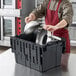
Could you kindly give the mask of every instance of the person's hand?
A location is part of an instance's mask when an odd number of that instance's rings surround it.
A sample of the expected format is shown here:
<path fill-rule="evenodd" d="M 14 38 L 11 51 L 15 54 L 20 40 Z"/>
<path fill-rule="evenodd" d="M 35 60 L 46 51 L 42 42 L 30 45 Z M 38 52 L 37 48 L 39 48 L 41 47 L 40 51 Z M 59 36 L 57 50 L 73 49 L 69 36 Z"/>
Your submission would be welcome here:
<path fill-rule="evenodd" d="M 25 19 L 25 23 L 29 23 L 30 21 L 34 21 L 36 18 L 34 14 L 32 13 L 27 17 Z"/>
<path fill-rule="evenodd" d="M 43 28 L 44 29 L 48 31 L 51 31 L 52 32 L 58 29 L 58 27 L 56 26 L 48 25 L 44 25 Z"/>

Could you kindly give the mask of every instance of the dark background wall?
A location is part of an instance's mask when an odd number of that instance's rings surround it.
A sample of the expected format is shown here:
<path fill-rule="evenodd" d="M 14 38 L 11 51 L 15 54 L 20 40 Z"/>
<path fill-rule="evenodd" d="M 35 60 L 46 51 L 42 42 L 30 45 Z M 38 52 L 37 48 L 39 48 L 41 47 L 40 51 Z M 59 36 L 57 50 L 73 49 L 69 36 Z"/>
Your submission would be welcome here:
<path fill-rule="evenodd" d="M 1 39 L 1 17 L 0 19 L 0 41 Z"/>
<path fill-rule="evenodd" d="M 35 7 L 35 0 L 22 0 L 22 4 L 21 15 L 21 28 L 22 34 L 24 29 L 25 23 L 25 17 L 29 15 L 29 14 Z"/>
<path fill-rule="evenodd" d="M 1 39 L 1 17 L 0 19 L 0 41 Z M 1 7 L 1 0 L 0 1 L 0 9 Z"/>

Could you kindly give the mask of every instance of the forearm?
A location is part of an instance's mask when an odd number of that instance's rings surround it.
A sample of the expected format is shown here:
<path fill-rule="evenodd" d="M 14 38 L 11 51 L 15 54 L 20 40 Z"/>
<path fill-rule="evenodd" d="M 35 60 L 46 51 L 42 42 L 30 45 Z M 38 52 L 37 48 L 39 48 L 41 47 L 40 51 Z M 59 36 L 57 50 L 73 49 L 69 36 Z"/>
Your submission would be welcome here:
<path fill-rule="evenodd" d="M 55 26 L 59 28 L 57 29 L 63 28 L 67 26 L 67 24 L 66 20 L 62 19 L 64 20 L 62 20 Z"/>

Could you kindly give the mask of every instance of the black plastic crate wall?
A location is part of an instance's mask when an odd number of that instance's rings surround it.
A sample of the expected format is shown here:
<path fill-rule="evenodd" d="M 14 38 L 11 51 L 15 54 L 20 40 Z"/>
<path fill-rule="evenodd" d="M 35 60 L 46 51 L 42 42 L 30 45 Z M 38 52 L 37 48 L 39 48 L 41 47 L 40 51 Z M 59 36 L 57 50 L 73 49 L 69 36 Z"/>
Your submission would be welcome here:
<path fill-rule="evenodd" d="M 25 41 L 25 40 L 14 37 L 12 37 L 11 40 L 12 50 L 15 54 L 16 62 L 18 63 L 29 67 L 39 71 L 43 71 L 41 72 L 49 70 L 50 68 L 54 68 L 60 65 L 61 63 L 62 46 L 63 48 L 62 43 L 61 41 L 57 41 L 50 43 L 49 43 L 45 45 L 40 46 L 42 45 L 38 45 L 34 43 L 27 41 Z"/>
<path fill-rule="evenodd" d="M 27 44 L 27 40 L 26 42 L 23 40 L 16 38 L 12 37 L 11 39 L 12 51 L 13 52 L 15 53 L 15 58 L 17 63 L 30 67 L 30 52 L 29 48 Z M 27 49 L 27 47 L 28 47 L 28 48 Z"/>

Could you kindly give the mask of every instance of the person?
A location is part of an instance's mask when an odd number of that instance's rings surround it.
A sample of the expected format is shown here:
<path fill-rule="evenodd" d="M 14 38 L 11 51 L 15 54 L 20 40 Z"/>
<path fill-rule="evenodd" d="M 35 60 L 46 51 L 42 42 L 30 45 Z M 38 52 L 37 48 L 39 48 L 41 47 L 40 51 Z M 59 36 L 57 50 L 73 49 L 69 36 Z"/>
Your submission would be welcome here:
<path fill-rule="evenodd" d="M 70 51 L 70 41 L 68 31 L 68 26 L 71 25 L 72 21 L 73 13 L 72 4 L 67 0 L 44 0 L 42 4 L 39 5 L 41 6 L 39 6 L 30 13 L 28 17 L 25 18 L 25 22 L 28 23 L 31 21 L 38 20 L 36 19 L 41 18 L 45 16 L 45 24 L 43 28 L 48 31 L 54 32 L 53 33 L 53 35 L 60 37 L 64 37 L 66 41 L 66 50 L 64 54 L 62 54 L 62 60 L 61 61 L 62 65 L 66 66 L 68 64 L 68 60 Z"/>

